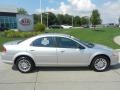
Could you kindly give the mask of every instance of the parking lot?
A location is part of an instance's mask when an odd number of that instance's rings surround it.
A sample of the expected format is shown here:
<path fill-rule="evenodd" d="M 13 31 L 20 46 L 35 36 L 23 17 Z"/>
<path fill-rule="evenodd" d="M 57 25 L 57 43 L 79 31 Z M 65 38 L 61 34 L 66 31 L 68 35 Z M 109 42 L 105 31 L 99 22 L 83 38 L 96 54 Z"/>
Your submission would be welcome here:
<path fill-rule="evenodd" d="M 120 64 L 116 65 L 117 66 L 112 66 L 110 70 L 105 72 L 95 72 L 90 70 L 86 67 L 68 68 L 57 68 L 53 67 L 49 68 L 50 67 L 42 68 L 37 68 L 34 72 L 26 74 L 23 74 L 16 70 L 16 68 L 15 68 L 10 65 L 5 64 L 1 62 L 1 57 L 0 60 L 0 90 L 120 90 Z"/>

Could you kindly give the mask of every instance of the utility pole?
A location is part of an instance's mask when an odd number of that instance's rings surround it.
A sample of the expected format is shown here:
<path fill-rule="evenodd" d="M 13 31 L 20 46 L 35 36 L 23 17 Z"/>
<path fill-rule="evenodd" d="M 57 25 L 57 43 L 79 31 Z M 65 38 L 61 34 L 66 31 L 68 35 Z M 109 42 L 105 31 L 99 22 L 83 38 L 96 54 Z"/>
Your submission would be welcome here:
<path fill-rule="evenodd" d="M 47 14 L 47 27 L 48 29 L 49 19 L 49 15 L 48 17 L 49 13 L 50 12 L 45 13 Z"/>
<path fill-rule="evenodd" d="M 41 25 L 43 23 L 42 20 L 43 22 L 42 17 L 42 1 L 40 0 L 40 10 L 41 16 L 40 14 L 41 20 Z"/>
<path fill-rule="evenodd" d="M 119 16 L 118 23 L 119 21 L 119 27 L 120 25 L 120 18 Z"/>
<path fill-rule="evenodd" d="M 75 25 L 73 24 L 74 22 L 74 16 L 72 16 L 72 27 Z"/>

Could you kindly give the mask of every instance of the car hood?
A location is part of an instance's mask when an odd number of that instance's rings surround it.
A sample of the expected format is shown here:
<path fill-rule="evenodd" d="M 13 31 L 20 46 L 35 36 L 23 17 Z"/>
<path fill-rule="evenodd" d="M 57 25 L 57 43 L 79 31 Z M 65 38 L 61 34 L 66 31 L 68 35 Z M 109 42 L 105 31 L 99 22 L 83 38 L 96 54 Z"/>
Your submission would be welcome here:
<path fill-rule="evenodd" d="M 15 45 L 19 44 L 22 40 L 14 40 L 16 41 L 11 41 L 4 44 L 5 45 Z"/>
<path fill-rule="evenodd" d="M 96 49 L 100 49 L 104 50 L 113 51 L 113 49 L 109 47 L 99 44 L 95 44 L 94 48 Z"/>

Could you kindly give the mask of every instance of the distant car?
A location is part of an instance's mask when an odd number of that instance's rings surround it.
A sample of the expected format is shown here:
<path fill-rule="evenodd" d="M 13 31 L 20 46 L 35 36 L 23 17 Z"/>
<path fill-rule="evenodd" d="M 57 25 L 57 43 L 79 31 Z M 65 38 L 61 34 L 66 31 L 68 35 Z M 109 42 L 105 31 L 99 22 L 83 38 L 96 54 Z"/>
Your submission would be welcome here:
<path fill-rule="evenodd" d="M 6 43 L 3 46 L 2 58 L 3 62 L 8 63 L 10 63 L 16 65 L 16 66 L 20 72 L 26 73 L 29 72 L 34 69 L 35 66 L 45 66 L 64 67 L 62 66 L 68 67 L 70 66 L 75 67 L 84 66 L 88 66 L 92 69 L 99 72 L 104 71 L 110 67 L 110 65 L 114 65 L 118 63 L 118 53 L 112 49 L 108 47 L 102 45 L 89 43 L 78 39 L 72 36 L 64 34 L 54 34 L 47 33 L 49 34 L 44 34 L 32 37 L 28 39 L 21 41 L 23 40 L 14 41 Z"/>
<path fill-rule="evenodd" d="M 83 28 L 89 28 L 89 25 L 82 25 Z"/>
<path fill-rule="evenodd" d="M 69 25 L 68 25 L 62 25 L 60 26 L 64 29 L 69 29 L 73 27 Z"/>
<path fill-rule="evenodd" d="M 60 29 L 64 28 L 60 25 L 52 25 L 48 27 L 51 29 Z"/>
<path fill-rule="evenodd" d="M 115 27 L 117 26 L 113 23 L 109 23 L 108 25 L 107 23 L 107 27 Z"/>
<path fill-rule="evenodd" d="M 0 31 L 10 30 L 8 28 L 4 27 L 0 27 Z"/>

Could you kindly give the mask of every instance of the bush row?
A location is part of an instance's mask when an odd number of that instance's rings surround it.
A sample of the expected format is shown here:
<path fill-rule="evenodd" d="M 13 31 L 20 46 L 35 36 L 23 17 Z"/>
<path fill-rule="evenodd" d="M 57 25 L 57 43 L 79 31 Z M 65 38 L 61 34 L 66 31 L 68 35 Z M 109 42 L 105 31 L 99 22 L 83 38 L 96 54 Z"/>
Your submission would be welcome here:
<path fill-rule="evenodd" d="M 17 30 L 17 32 L 13 30 L 8 30 L 10 31 L 5 31 L 4 34 L 5 37 L 12 38 L 26 38 L 40 34 L 42 33 L 40 32 L 18 32 Z"/>

